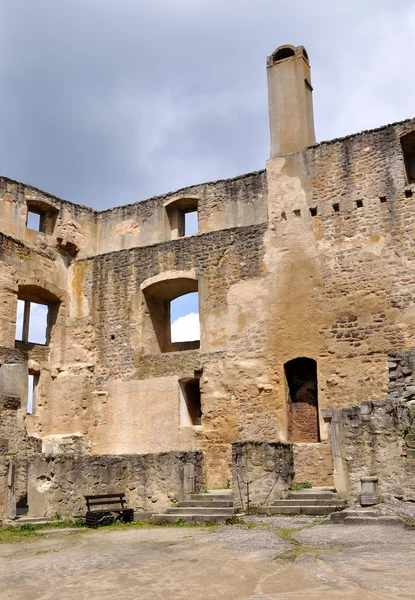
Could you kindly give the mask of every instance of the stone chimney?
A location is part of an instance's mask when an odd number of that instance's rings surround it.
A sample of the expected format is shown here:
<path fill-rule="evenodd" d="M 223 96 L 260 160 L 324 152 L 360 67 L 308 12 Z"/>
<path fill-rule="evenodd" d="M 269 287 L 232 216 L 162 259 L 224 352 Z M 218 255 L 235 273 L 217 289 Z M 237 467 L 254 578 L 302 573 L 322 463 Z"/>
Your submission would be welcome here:
<path fill-rule="evenodd" d="M 312 99 L 312 92 L 310 68 L 307 52 L 303 46 L 295 47 L 287 44 L 276 49 L 272 55 L 267 58 L 267 71 L 270 127 L 271 145 L 270 157 L 273 158 L 302 150 L 315 143 L 315 138 Z"/>

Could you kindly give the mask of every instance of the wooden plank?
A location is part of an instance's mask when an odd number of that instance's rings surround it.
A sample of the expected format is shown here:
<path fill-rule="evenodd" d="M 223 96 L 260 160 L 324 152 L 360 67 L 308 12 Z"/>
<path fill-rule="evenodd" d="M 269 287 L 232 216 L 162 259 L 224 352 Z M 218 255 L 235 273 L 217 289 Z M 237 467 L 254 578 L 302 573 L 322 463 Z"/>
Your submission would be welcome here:
<path fill-rule="evenodd" d="M 87 499 L 91 499 L 108 498 L 117 497 L 122 498 L 120 497 L 125 497 L 125 493 L 114 493 L 116 494 L 112 494 L 92 495 L 85 495 L 84 497 L 87 501 Z"/>

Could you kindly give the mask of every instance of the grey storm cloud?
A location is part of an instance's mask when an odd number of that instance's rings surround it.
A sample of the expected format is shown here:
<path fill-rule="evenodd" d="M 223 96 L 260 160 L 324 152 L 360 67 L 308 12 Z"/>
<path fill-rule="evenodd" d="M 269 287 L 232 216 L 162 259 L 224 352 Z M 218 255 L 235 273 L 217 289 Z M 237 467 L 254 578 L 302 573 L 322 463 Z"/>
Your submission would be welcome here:
<path fill-rule="evenodd" d="M 31 184 L 66 199 L 100 209 L 136 201 L 185 186 L 264 168 L 269 148 L 265 59 L 278 46 L 285 43 L 306 46 L 310 57 L 314 90 L 316 131 L 319 141 L 415 116 L 412 62 L 415 16 L 415 1 L 351 0 L 345 1 L 205 0 L 0 0 L 2 19 L 0 45 L 0 174 Z"/>

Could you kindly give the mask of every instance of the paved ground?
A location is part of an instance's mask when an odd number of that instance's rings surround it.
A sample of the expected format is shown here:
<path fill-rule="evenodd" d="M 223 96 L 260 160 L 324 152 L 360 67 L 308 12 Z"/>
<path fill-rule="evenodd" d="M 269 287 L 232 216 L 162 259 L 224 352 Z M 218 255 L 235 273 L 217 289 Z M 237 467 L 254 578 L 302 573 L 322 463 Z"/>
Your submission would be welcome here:
<path fill-rule="evenodd" d="M 97 531 L 54 532 L 0 544 L 0 600 L 6 600 L 230 600 L 341 600 L 374 600 L 415 599 L 415 531 L 393 527 L 325 525 L 309 527 L 313 520 L 306 518 L 279 518 L 267 519 L 267 524 L 258 525 L 251 529 L 241 525 L 213 528 L 103 528 Z"/>

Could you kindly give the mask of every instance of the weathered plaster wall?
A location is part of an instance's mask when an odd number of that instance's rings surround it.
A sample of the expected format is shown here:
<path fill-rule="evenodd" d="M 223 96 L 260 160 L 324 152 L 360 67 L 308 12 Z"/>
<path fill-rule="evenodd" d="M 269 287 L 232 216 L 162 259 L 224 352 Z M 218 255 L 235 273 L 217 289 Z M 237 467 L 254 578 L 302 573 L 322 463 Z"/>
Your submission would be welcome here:
<path fill-rule="evenodd" d="M 29 483 L 28 496 L 30 516 L 44 516 L 51 517 L 58 513 L 65 516 L 85 515 L 86 509 L 84 495 L 125 492 L 128 506 L 138 512 L 153 511 L 163 511 L 173 503 L 183 498 L 184 466 L 191 463 L 194 467 L 194 488 L 197 493 L 203 490 L 203 477 L 202 456 L 200 452 L 174 453 L 139 455 L 111 455 L 85 456 L 67 455 L 34 457 L 29 464 Z"/>

